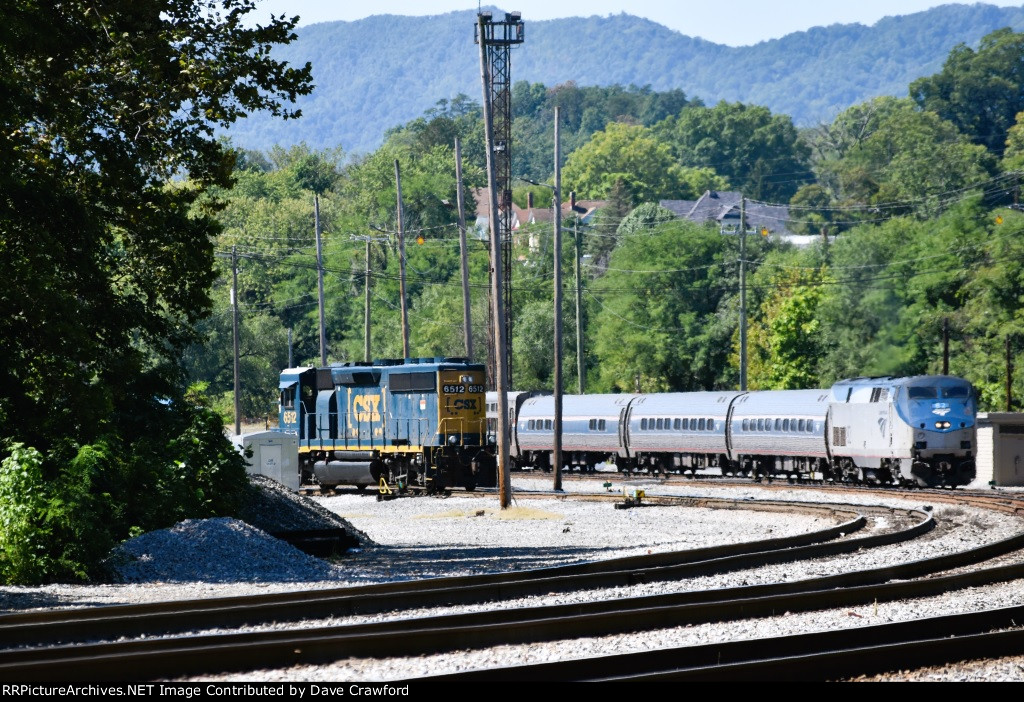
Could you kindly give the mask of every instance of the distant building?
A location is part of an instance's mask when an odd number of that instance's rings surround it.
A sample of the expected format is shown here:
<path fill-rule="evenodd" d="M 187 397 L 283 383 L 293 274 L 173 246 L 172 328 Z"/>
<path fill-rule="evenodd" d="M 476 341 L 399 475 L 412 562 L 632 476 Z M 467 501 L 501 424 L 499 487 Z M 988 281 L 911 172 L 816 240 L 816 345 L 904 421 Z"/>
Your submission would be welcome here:
<path fill-rule="evenodd" d="M 476 237 L 484 241 L 489 241 L 490 221 L 490 201 L 488 188 L 478 188 L 473 191 L 473 195 L 476 203 L 476 210 L 474 224 Z M 524 211 L 513 205 L 512 230 L 518 229 L 520 221 L 520 214 Z"/>
<path fill-rule="evenodd" d="M 554 213 L 551 206 L 537 206 L 532 193 L 528 193 L 527 208 L 521 208 L 513 204 L 512 225 L 513 232 L 518 231 L 522 226 L 538 223 L 548 223 L 553 226 Z M 476 218 L 477 237 L 486 241 L 489 236 L 489 218 L 490 212 L 488 192 L 487 188 L 481 188 L 473 192 L 477 203 Z M 589 223 L 606 202 L 597 200 L 576 200 L 576 214 L 581 224 Z M 561 206 L 563 227 L 568 231 L 573 224 L 573 212 L 568 198 Z M 531 250 L 536 251 L 539 243 L 531 238 L 529 245 Z"/>
<path fill-rule="evenodd" d="M 700 223 L 715 222 L 723 233 L 738 234 L 740 227 L 742 193 L 738 192 L 707 191 L 696 201 L 678 200 L 662 200 L 659 205 L 675 213 L 677 217 Z M 821 238 L 814 235 L 796 235 L 788 229 L 789 215 L 788 207 L 784 205 L 770 205 L 747 200 L 745 208 L 747 231 L 763 233 L 775 239 L 788 241 L 799 246 L 805 246 Z"/>

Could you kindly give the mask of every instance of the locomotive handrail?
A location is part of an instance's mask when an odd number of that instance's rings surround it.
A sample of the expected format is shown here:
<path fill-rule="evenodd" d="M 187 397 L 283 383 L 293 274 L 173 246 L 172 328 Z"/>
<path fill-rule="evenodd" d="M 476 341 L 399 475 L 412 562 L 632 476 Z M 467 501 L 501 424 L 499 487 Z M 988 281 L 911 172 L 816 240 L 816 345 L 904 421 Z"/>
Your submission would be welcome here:
<path fill-rule="evenodd" d="M 480 438 L 484 436 L 484 430 L 487 419 L 468 419 L 464 417 L 452 417 L 439 419 L 437 435 L 441 437 L 448 435 L 458 434 L 459 440 L 457 445 L 462 446 L 466 446 L 466 435 L 477 435 L 477 440 L 474 445 L 479 443 Z M 477 428 L 475 431 L 471 430 L 467 431 L 466 428 L 467 423 L 476 424 Z M 459 429 L 453 430 L 448 428 L 450 424 L 457 424 Z"/>

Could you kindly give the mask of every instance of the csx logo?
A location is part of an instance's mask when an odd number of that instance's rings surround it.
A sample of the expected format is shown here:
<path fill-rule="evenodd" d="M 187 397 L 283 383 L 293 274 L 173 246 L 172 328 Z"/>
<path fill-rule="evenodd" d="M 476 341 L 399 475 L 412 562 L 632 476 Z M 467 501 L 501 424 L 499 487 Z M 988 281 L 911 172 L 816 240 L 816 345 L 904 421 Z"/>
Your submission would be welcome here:
<path fill-rule="evenodd" d="M 380 408 L 381 395 L 356 395 L 352 397 L 351 408 L 351 412 L 357 422 L 366 422 L 370 421 L 377 422 L 381 421 Z"/>
<path fill-rule="evenodd" d="M 459 399 L 454 401 L 453 406 L 455 410 L 477 410 L 476 399 Z"/>

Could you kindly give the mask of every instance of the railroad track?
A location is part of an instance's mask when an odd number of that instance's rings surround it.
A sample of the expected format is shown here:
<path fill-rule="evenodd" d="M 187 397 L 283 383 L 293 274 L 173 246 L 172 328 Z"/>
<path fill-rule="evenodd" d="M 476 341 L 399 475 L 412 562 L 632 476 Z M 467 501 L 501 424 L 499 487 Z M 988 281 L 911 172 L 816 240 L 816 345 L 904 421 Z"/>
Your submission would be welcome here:
<path fill-rule="evenodd" d="M 196 635 L 186 633 L 204 629 L 383 611 L 415 605 L 467 604 L 576 589 L 587 589 L 674 579 L 860 550 L 911 539 L 935 527 L 930 512 L 883 508 L 755 502 L 717 501 L 721 508 L 826 510 L 839 525 L 798 537 L 506 574 L 429 580 L 315 592 L 155 605 L 121 606 L 0 617 L 0 680 L 146 680 L 309 663 L 323 663 L 347 656 L 413 655 L 511 643 L 525 643 L 751 617 L 926 595 L 1022 577 L 1024 565 L 1012 565 L 941 576 L 935 574 L 977 563 L 1024 548 L 1024 535 L 981 548 L 896 566 L 799 581 L 710 592 L 687 592 L 574 605 L 531 607 L 332 627 L 308 627 L 300 630 Z M 591 673 L 554 668 L 529 668 L 477 673 L 507 679 L 545 679 L 587 679 Z M 887 533 L 836 539 L 863 528 L 867 517 L 900 513 L 911 520 L 911 526 Z M 676 669 L 623 665 L 621 675 L 683 675 Z M 687 504 L 706 507 L 717 502 L 704 498 L 651 498 L 648 504 Z M 685 675 L 720 675 L 723 669 L 700 673 L 690 664 Z M 730 665 L 758 665 L 736 654 Z M 1017 511 L 1014 499 L 996 505 L 1006 511 Z M 108 643 L 88 643 L 97 636 L 109 639 Z M 601 673 L 607 676 L 619 669 L 608 667 Z M 147 638 L 116 642 L 125 636 Z"/>
<path fill-rule="evenodd" d="M 649 651 L 436 676 L 428 679 L 435 682 L 479 682 L 496 680 L 598 682 L 619 681 L 829 681 L 972 659 L 1024 654 L 1024 607 L 1012 607 L 882 625 Z"/>

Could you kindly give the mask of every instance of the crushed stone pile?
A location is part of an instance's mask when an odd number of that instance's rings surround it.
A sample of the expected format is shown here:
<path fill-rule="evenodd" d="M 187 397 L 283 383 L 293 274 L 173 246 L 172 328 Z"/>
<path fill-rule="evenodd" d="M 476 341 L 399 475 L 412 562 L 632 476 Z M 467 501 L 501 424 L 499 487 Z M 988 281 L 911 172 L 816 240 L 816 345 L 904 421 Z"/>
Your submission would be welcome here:
<path fill-rule="evenodd" d="M 125 583 L 203 581 L 209 583 L 248 582 L 300 582 L 341 578 L 341 571 L 330 563 L 307 554 L 287 543 L 241 521 L 229 518 L 186 520 L 170 528 L 147 533 L 123 543 L 113 551 L 110 563 L 115 580 Z"/>

